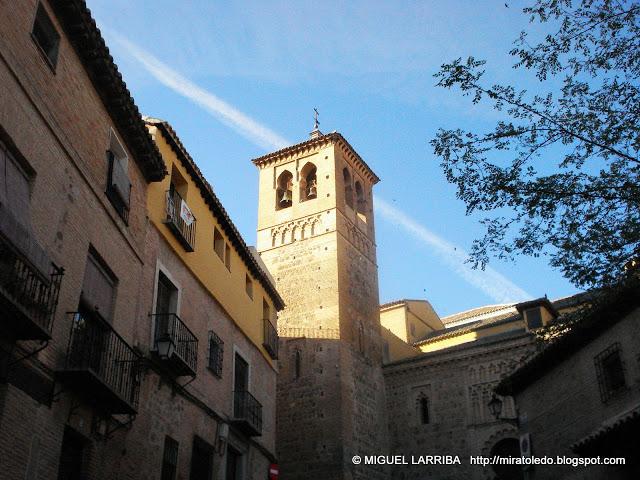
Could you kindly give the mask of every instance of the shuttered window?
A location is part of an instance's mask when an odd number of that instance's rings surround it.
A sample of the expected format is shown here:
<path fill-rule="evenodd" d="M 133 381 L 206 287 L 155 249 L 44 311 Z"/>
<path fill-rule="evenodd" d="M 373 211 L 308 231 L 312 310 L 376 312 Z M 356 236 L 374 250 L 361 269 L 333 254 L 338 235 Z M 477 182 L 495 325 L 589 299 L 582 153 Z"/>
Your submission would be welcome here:
<path fill-rule="evenodd" d="M 116 279 L 101 263 L 94 252 L 90 252 L 87 258 L 81 296 L 82 300 L 86 307 L 99 313 L 105 320 L 110 321 L 112 317 Z"/>

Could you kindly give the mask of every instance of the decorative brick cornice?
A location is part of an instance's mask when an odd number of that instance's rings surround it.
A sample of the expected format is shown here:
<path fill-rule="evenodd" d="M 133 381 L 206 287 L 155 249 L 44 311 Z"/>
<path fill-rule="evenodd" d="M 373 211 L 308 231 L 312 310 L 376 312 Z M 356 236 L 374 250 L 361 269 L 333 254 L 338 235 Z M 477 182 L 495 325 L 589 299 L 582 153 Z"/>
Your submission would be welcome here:
<path fill-rule="evenodd" d="M 329 144 L 334 143 L 340 147 L 342 152 L 360 171 L 372 184 L 378 183 L 380 179 L 360 156 L 344 137 L 339 132 L 333 132 L 275 151 L 252 160 L 255 166 L 262 168 L 280 159 L 293 156 L 297 156 L 317 150 Z"/>
<path fill-rule="evenodd" d="M 84 0 L 50 0 L 51 5 L 68 39 L 88 74 L 98 94 L 131 153 L 148 181 L 160 181 L 167 174 L 160 152 L 146 129 L 140 113 L 122 77 Z"/>

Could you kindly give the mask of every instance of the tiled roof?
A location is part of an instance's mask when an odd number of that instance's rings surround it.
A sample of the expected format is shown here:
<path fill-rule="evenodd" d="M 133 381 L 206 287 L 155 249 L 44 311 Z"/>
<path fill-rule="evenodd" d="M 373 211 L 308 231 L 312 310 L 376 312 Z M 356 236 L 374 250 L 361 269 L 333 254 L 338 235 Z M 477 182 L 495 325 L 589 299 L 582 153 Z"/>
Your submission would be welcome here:
<path fill-rule="evenodd" d="M 496 304 L 494 305 L 490 305 L 478 307 L 462 312 L 454 314 L 444 317 L 441 319 L 444 324 L 450 324 L 459 322 L 464 320 L 468 320 L 478 316 L 489 314 L 493 312 L 498 312 L 507 308 L 514 306 L 516 304 Z"/>
<path fill-rule="evenodd" d="M 380 305 L 380 310 L 404 304 L 414 301 L 417 302 L 425 302 L 425 300 L 411 299 L 400 299 L 392 301 Z"/>
<path fill-rule="evenodd" d="M 585 437 L 571 445 L 571 449 L 575 452 L 580 454 L 584 453 L 587 454 L 592 446 L 605 440 L 611 434 L 616 434 L 621 429 L 635 423 L 635 432 L 640 424 L 640 403 L 632 408 L 602 423 L 601 426 Z"/>
<path fill-rule="evenodd" d="M 591 296 L 590 298 L 593 302 L 579 321 L 572 325 L 568 332 L 549 344 L 527 362 L 501 381 L 496 388 L 496 392 L 502 395 L 512 395 L 522 390 L 549 371 L 557 366 L 588 343 L 620 321 L 640 305 L 640 286 L 636 281 L 618 289 L 599 292 L 597 297 Z"/>
<path fill-rule="evenodd" d="M 522 318 L 520 314 L 516 312 L 507 312 L 502 314 L 448 328 L 431 332 L 422 339 L 413 343 L 416 347 L 451 337 L 460 335 L 484 328 L 514 321 Z"/>
<path fill-rule="evenodd" d="M 195 162 L 189 154 L 170 124 L 166 121 L 150 117 L 144 117 L 147 124 L 159 128 L 176 154 L 181 160 L 199 189 L 202 196 L 216 218 L 249 269 L 270 295 L 278 310 L 284 308 L 284 301 L 280 296 L 270 278 L 269 274 L 262 269 L 229 216 L 226 210 L 214 192 L 212 187 L 206 179 Z"/>
<path fill-rule="evenodd" d="M 164 162 L 157 147 L 146 129 L 140 113 L 124 81 L 84 0 L 51 0 L 50 3 L 69 41 L 74 48 L 103 103 L 144 175 L 148 181 L 160 181 L 166 174 Z"/>
<path fill-rule="evenodd" d="M 323 144 L 331 142 L 342 143 L 361 166 L 364 173 L 368 174 L 373 184 L 379 182 L 379 178 L 349 143 L 339 132 L 331 132 L 288 147 L 275 151 L 252 160 L 256 166 L 260 166 L 283 156 L 297 153 L 306 149 L 310 149 Z"/>

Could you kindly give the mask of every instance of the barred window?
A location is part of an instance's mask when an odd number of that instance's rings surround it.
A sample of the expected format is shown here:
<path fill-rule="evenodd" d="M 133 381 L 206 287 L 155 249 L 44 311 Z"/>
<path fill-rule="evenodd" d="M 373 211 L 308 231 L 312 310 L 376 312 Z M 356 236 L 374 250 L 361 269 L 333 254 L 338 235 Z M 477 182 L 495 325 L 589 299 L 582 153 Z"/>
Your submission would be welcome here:
<path fill-rule="evenodd" d="M 176 476 L 178 456 L 178 451 L 179 443 L 169 436 L 165 437 L 161 476 L 161 480 L 175 480 Z"/>
<path fill-rule="evenodd" d="M 618 341 L 597 355 L 594 360 L 602 401 L 606 402 L 619 393 L 626 389 L 625 369 L 621 353 L 621 347 Z"/>
<path fill-rule="evenodd" d="M 209 331 L 208 356 L 208 367 L 216 376 L 220 377 L 222 376 L 223 356 L 223 349 L 224 343 L 216 333 L 212 331 Z"/>

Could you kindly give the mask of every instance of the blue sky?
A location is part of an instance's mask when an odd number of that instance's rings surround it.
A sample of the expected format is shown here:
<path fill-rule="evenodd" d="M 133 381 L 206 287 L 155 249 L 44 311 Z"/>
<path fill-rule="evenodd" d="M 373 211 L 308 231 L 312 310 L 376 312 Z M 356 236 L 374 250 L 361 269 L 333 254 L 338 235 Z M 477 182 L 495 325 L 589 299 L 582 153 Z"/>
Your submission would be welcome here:
<path fill-rule="evenodd" d="M 383 180 L 374 188 L 381 302 L 402 298 L 427 298 L 442 316 L 480 305 L 547 295 L 552 298 L 573 294 L 577 290 L 547 265 L 546 258 L 518 258 L 515 263 L 492 262 L 488 271 L 471 271 L 462 261 L 474 238 L 483 233 L 476 216 L 465 216 L 465 205 L 455 198 L 454 187 L 447 183 L 428 143 L 439 127 L 488 128 L 500 117 L 483 105 L 474 106 L 458 92 L 438 89 L 432 76 L 441 64 L 468 54 L 487 60 L 490 80 L 512 83 L 531 90 L 540 88 L 533 75 L 514 70 L 508 52 L 521 29 L 529 27 L 517 4 L 505 5 L 504 1 L 340 2 L 252 2 L 88 0 L 88 4 L 141 112 L 170 121 L 214 188 L 248 243 L 254 244 L 257 212 L 257 173 L 250 161 L 281 144 L 305 141 L 313 125 L 313 107 L 319 108 L 322 132 L 340 131 Z"/>

